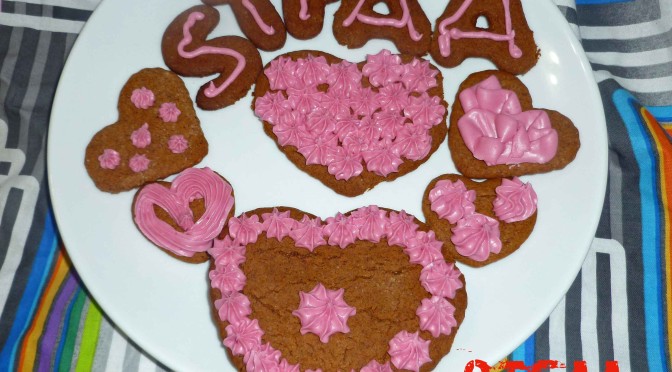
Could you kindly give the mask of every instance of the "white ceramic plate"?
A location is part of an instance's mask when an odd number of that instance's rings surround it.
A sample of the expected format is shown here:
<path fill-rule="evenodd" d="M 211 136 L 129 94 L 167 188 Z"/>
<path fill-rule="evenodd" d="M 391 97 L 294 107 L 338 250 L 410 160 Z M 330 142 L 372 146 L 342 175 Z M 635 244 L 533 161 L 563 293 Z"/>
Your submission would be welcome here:
<path fill-rule="evenodd" d="M 63 72 L 53 108 L 48 147 L 48 173 L 54 209 L 60 232 L 74 265 L 89 290 L 111 319 L 146 351 L 171 368 L 179 370 L 232 370 L 211 320 L 207 295 L 206 265 L 185 265 L 153 247 L 135 228 L 130 213 L 133 192 L 112 195 L 98 191 L 84 169 L 84 149 L 95 132 L 117 119 L 118 92 L 131 74 L 145 67 L 164 66 L 159 48 L 163 31 L 176 15 L 195 4 L 197 0 L 104 0 L 81 33 Z M 522 78 L 529 88 L 536 106 L 558 110 L 572 119 L 580 131 L 582 145 L 575 161 L 563 170 L 524 178 L 532 183 L 539 196 L 538 225 L 520 250 L 505 260 L 482 269 L 462 268 L 468 284 L 469 304 L 465 320 L 456 337 L 452 352 L 443 359 L 438 369 L 448 371 L 463 370 L 468 360 L 480 359 L 493 363 L 516 348 L 544 321 L 574 280 L 594 235 L 603 202 L 607 170 L 607 142 L 605 121 L 600 96 L 584 53 L 560 13 L 550 1 L 523 0 L 527 18 L 543 54 L 537 66 Z M 235 188 L 237 213 L 263 206 L 289 205 L 324 217 L 370 204 L 405 210 L 422 218 L 421 196 L 429 181 L 441 174 L 455 172 L 445 143 L 420 169 L 393 182 L 381 184 L 360 197 L 350 198 L 339 196 L 299 170 L 279 152 L 249 108 L 251 101 L 249 96 L 232 107 L 212 112 L 198 111 L 211 151 L 199 166 L 209 166 L 227 178 Z M 387 41 L 371 41 L 363 49 L 349 50 L 337 44 L 331 33 L 331 17 L 338 4 L 329 5 L 324 30 L 316 39 L 300 42 L 289 37 L 284 50 L 261 54 L 265 63 L 280 53 L 301 49 L 320 49 L 350 60 L 361 60 L 383 48 L 396 49 Z M 452 103 L 458 84 L 471 72 L 493 67 L 488 61 L 472 59 L 455 69 L 444 69 L 446 99 Z M 221 23 L 212 35 L 241 34 L 229 8 L 221 6 Z M 420 2 L 431 18 L 439 15 L 448 1 L 425 0 Z M 187 78 L 186 83 L 193 96 L 205 79 Z"/>

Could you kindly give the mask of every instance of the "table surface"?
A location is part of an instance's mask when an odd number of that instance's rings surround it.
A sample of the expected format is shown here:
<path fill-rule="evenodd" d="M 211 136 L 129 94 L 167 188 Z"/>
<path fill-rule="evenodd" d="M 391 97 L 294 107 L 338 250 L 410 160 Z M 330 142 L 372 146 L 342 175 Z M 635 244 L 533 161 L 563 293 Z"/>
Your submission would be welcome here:
<path fill-rule="evenodd" d="M 616 360 L 621 371 L 669 371 L 671 349 L 669 341 L 672 330 L 672 290 L 670 214 L 667 198 L 672 195 L 672 48 L 672 0 L 554 0 L 581 40 L 593 68 L 603 100 L 609 136 L 609 178 L 601 221 L 583 268 L 563 300 L 543 325 L 509 356 L 511 360 L 523 361 L 528 367 L 540 360 L 556 360 L 571 366 L 584 360 L 590 371 L 606 370 Z M 165 370 L 120 332 L 88 294 L 64 252 L 51 210 L 46 179 L 46 138 L 53 95 L 70 48 L 99 0 L 0 0 L 0 199 L 0 370 Z"/>

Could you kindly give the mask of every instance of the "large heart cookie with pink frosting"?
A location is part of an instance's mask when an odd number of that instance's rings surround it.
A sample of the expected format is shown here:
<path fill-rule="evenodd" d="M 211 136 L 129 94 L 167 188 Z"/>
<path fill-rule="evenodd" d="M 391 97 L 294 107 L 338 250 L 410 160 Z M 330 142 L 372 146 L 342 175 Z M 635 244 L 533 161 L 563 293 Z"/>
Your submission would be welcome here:
<path fill-rule="evenodd" d="M 443 98 L 443 79 L 439 70 L 427 61 L 406 55 L 394 55 L 384 50 L 375 55 L 369 55 L 366 61 L 355 64 L 320 51 L 298 51 L 279 56 L 268 64 L 258 78 L 254 92 L 253 111 L 263 122 L 265 132 L 276 142 L 280 150 L 298 167 L 338 193 L 347 196 L 360 195 L 381 182 L 393 180 L 414 170 L 430 157 L 443 141 L 447 132 L 445 121 L 448 105 Z"/>
<path fill-rule="evenodd" d="M 490 179 L 482 182 L 477 182 L 457 174 L 448 174 L 437 177 L 428 185 L 423 198 L 423 211 L 427 223 L 436 233 L 437 237 L 444 242 L 443 253 L 447 256 L 474 267 L 481 267 L 505 258 L 517 250 L 529 237 L 536 223 L 537 213 L 537 196 L 531 184 L 522 182 L 519 178 Z"/>
<path fill-rule="evenodd" d="M 449 134 L 449 147 L 453 161 L 458 171 L 468 178 L 490 178 L 507 177 L 551 171 L 563 168 L 573 161 L 580 146 L 579 132 L 570 119 L 556 111 L 545 109 L 537 109 L 533 107 L 532 98 L 526 86 L 514 75 L 500 71 L 482 71 L 470 75 L 460 86 L 451 112 Z"/>
<path fill-rule="evenodd" d="M 119 118 L 116 122 L 105 127 L 96 133 L 87 146 L 85 156 L 85 165 L 89 175 L 100 190 L 115 193 L 128 190 L 179 172 L 200 162 L 208 151 L 208 144 L 202 131 L 187 89 L 181 79 L 172 72 L 158 68 L 146 68 L 132 75 L 121 90 L 118 103 Z"/>

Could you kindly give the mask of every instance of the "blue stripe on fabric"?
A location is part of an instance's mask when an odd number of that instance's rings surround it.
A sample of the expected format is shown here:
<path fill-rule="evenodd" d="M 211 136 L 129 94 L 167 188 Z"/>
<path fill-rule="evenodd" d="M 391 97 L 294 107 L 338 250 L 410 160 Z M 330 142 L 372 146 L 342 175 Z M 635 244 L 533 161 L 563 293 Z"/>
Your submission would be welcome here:
<path fill-rule="evenodd" d="M 511 358 L 512 360 L 517 361 L 524 361 L 525 357 L 525 343 L 523 343 L 513 351 Z"/>
<path fill-rule="evenodd" d="M 635 156 L 640 172 L 640 179 L 639 184 L 641 201 L 642 235 L 642 253 L 644 269 L 643 281 L 646 342 L 649 371 L 667 371 L 663 339 L 663 321 L 661 279 L 660 242 L 660 212 L 659 205 L 655 202 L 659 186 L 656 166 L 657 160 L 643 122 L 636 106 L 634 97 L 622 88 L 613 93 L 612 99 L 624 122 L 630 138 Z"/>
<path fill-rule="evenodd" d="M 60 363 L 65 342 L 67 338 L 67 330 L 69 329 L 72 312 L 75 303 L 82 289 L 80 285 L 69 300 L 69 303 L 66 311 L 66 315 L 63 321 L 62 326 L 61 334 L 59 338 L 59 342 L 53 366 L 57 367 L 60 366 Z"/>
<path fill-rule="evenodd" d="M 34 315 L 37 306 L 47 278 L 52 270 L 46 270 L 52 266 L 55 254 L 57 251 L 57 239 L 52 212 L 50 209 L 46 215 L 45 226 L 40 244 L 22 297 L 17 310 L 17 314 L 7 339 L 6 346 L 0 353 L 0 371 L 14 370 L 16 354 L 22 339 L 26 332 Z"/>
<path fill-rule="evenodd" d="M 523 361 L 526 366 L 532 366 L 536 362 L 535 357 L 535 336 L 533 333 L 524 343 L 514 350 L 511 357 L 513 361 Z"/>
<path fill-rule="evenodd" d="M 667 123 L 672 122 L 672 106 L 652 106 L 647 108 L 651 113 L 659 122 L 663 122 Z"/>
<path fill-rule="evenodd" d="M 576 0 L 576 5 L 595 5 L 608 4 L 621 3 L 632 2 L 635 0 Z"/>

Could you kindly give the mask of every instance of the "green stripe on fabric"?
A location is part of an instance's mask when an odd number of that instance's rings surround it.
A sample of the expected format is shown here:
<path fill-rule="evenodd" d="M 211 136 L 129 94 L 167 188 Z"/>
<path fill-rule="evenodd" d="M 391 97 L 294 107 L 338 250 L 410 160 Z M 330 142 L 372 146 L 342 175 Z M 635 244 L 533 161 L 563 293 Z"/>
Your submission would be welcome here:
<path fill-rule="evenodd" d="M 94 359 L 96 347 L 98 340 L 100 327 L 102 319 L 102 313 L 98 305 L 93 302 L 91 302 L 88 313 L 86 317 L 83 333 L 80 345 L 79 356 L 76 368 L 76 372 L 91 371 Z"/>
<path fill-rule="evenodd" d="M 84 291 L 79 291 L 74 305 L 72 309 L 72 313 L 69 324 L 67 324 L 67 334 L 66 339 L 58 368 L 59 371 L 70 371 L 73 356 L 78 333 L 82 309 L 85 303 L 86 295 Z"/>

